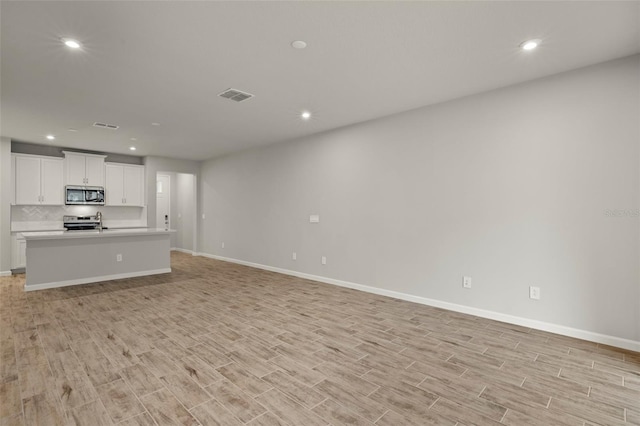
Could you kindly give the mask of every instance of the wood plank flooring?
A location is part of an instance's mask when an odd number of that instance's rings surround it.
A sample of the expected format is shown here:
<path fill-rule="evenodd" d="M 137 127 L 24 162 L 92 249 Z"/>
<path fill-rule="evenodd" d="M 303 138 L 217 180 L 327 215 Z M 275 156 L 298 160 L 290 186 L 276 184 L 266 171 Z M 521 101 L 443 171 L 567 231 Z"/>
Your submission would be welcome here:
<path fill-rule="evenodd" d="M 23 276 L 0 278 L 0 425 L 301 425 L 305 426 L 346 425 L 640 425 L 640 354 L 489 320 L 200 257 L 173 252 L 171 274 L 25 293 Z"/>

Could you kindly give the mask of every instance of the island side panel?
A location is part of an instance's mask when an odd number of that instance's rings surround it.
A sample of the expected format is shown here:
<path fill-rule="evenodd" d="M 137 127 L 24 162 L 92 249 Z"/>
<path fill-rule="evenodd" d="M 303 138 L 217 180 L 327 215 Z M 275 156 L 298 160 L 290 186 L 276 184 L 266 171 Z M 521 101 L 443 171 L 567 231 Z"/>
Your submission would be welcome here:
<path fill-rule="evenodd" d="M 105 238 L 99 237 L 92 238 L 27 240 L 26 250 L 27 266 L 25 291 L 103 281 L 114 279 L 170 272 L 170 234 L 156 234 L 140 236 L 122 236 Z M 117 261 L 117 254 L 122 254 L 122 261 Z"/>

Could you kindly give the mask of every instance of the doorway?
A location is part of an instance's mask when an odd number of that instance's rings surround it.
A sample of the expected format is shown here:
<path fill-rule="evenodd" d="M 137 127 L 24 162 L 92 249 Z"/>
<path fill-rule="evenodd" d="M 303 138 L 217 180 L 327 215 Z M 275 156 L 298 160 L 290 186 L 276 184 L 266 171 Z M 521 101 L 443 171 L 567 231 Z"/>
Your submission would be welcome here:
<path fill-rule="evenodd" d="M 171 249 L 191 253 L 196 252 L 197 242 L 197 234 L 196 229 L 197 223 L 196 178 L 194 174 L 171 172 L 158 172 L 156 178 L 156 226 L 160 228 L 167 228 L 177 231 L 171 235 Z"/>
<path fill-rule="evenodd" d="M 159 228 L 171 229 L 171 177 L 168 175 L 157 174 L 156 191 L 156 226 Z"/>

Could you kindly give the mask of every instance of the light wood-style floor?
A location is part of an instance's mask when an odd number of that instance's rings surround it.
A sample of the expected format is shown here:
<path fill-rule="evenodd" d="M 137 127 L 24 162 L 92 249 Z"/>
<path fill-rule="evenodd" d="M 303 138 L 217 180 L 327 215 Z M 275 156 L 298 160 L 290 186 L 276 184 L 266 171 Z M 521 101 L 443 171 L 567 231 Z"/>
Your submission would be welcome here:
<path fill-rule="evenodd" d="M 0 425 L 7 425 L 263 425 L 519 425 L 605 425 L 640 424 L 640 354 L 488 320 L 209 259 L 173 253 L 171 274 L 28 293 L 23 292 L 24 277 L 0 278 L 0 318 L 1 346 Z"/>

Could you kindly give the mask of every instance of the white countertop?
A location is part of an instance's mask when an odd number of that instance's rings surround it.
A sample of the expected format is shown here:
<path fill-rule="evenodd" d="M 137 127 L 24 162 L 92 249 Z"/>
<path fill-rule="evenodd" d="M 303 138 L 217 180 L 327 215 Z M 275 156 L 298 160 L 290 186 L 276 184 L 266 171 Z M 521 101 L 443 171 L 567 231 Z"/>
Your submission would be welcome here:
<path fill-rule="evenodd" d="M 167 234 L 175 232 L 175 230 L 162 228 L 126 228 L 124 229 L 108 229 L 101 231 L 95 230 L 55 231 L 33 232 L 22 232 L 22 236 L 27 240 L 60 239 L 95 238 L 115 237 L 132 236 L 138 236 L 162 234 Z"/>
<path fill-rule="evenodd" d="M 28 233 L 54 232 L 63 232 L 67 230 L 65 227 L 59 227 L 37 228 L 32 229 L 28 229 L 16 230 L 12 229 L 11 233 L 20 237 L 21 234 Z M 118 230 L 147 229 L 143 226 L 115 227 L 105 225 L 105 230 L 109 229 L 110 230 Z"/>
<path fill-rule="evenodd" d="M 28 232 L 53 231 L 65 229 L 62 221 L 32 221 L 28 222 L 11 222 L 11 233 Z"/>
<path fill-rule="evenodd" d="M 11 221 L 11 233 L 30 232 L 59 231 L 65 230 L 63 220 L 59 220 L 55 221 Z M 132 228 L 145 228 L 147 224 L 146 221 L 134 220 L 125 220 L 105 219 L 103 222 L 103 226 L 111 229 Z"/>

